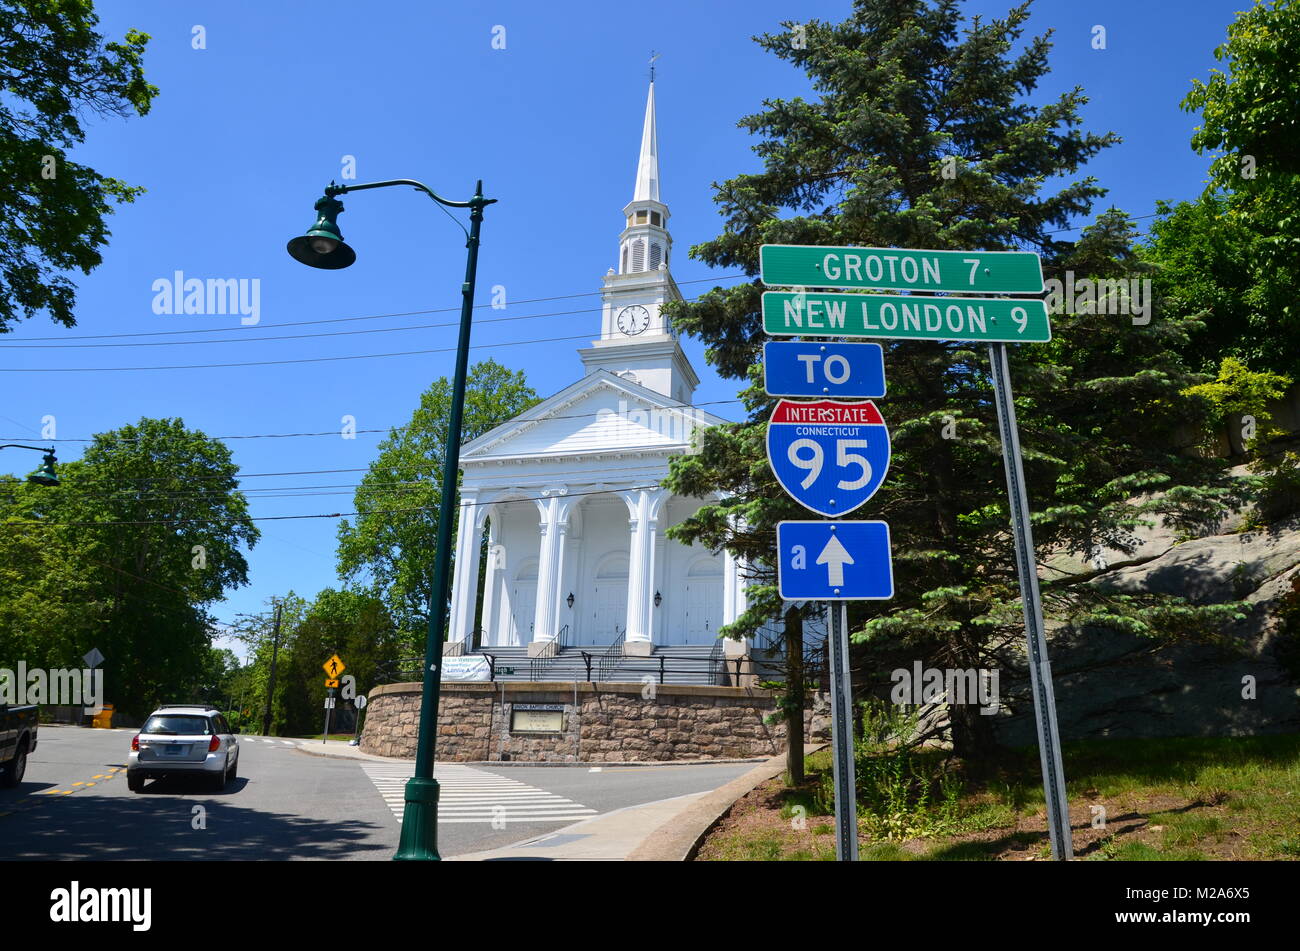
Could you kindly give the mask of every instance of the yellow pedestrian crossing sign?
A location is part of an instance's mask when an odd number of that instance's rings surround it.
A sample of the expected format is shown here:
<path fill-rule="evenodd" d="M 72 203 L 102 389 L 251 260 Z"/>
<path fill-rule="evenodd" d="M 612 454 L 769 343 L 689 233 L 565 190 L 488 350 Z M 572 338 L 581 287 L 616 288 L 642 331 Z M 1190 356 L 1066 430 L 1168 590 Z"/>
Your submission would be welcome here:
<path fill-rule="evenodd" d="M 345 668 L 345 664 L 335 653 L 322 667 L 331 678 L 337 678 Z"/>

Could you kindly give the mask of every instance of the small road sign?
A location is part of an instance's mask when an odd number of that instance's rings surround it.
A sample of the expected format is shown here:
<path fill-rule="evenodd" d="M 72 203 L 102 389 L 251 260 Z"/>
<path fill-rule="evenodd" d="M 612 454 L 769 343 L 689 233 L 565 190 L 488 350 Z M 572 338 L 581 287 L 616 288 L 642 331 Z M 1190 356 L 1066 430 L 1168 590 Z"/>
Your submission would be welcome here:
<path fill-rule="evenodd" d="M 892 295 L 788 292 L 765 292 L 762 296 L 764 331 L 772 335 L 815 337 L 855 337 L 905 339 L 969 340 L 986 342 L 1041 343 L 1052 339 L 1045 301 L 1038 299 L 936 297 L 925 295 Z"/>
<path fill-rule="evenodd" d="M 769 286 L 872 288 L 936 292 L 1014 293 L 1037 294 L 1044 290 L 1039 256 L 1034 252 L 910 250 L 882 248 L 765 245 L 760 248 L 761 279 Z"/>
<path fill-rule="evenodd" d="M 781 521 L 777 526 L 779 595 L 786 600 L 884 600 L 894 597 L 889 527 L 884 521 Z"/>
<path fill-rule="evenodd" d="M 826 400 L 810 403 L 782 399 L 777 403 L 767 429 L 767 447 L 769 463 L 780 484 L 799 504 L 813 512 L 833 517 L 845 515 L 865 503 L 879 488 L 888 469 L 890 450 L 888 431 L 877 408 L 871 401 L 837 402 Z"/>
<path fill-rule="evenodd" d="M 98 648 L 93 648 L 84 655 L 83 659 L 89 668 L 93 669 L 99 666 L 106 659 Z"/>
<path fill-rule="evenodd" d="M 326 688 L 339 688 L 339 680 L 337 679 L 326 678 L 325 683 Z"/>
<path fill-rule="evenodd" d="M 336 698 L 332 697 L 325 698 L 324 709 L 331 710 L 335 708 L 335 702 Z"/>
<path fill-rule="evenodd" d="M 765 390 L 769 395 L 778 396 L 849 398 L 878 398 L 886 395 L 883 349 L 879 344 L 793 341 L 769 341 L 764 344 L 764 368 Z"/>
<path fill-rule="evenodd" d="M 337 678 L 347 667 L 339 657 L 335 653 L 322 667 L 331 678 Z"/>

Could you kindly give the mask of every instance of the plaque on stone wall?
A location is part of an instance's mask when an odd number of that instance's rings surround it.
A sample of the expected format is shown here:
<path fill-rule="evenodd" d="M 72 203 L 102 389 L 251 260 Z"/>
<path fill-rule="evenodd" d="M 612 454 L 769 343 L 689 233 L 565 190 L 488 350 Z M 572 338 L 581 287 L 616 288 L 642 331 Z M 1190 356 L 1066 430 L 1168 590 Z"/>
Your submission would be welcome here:
<path fill-rule="evenodd" d="M 559 704 L 532 704 L 516 703 L 512 704 L 510 733 L 562 733 L 564 729 L 564 706 Z"/>

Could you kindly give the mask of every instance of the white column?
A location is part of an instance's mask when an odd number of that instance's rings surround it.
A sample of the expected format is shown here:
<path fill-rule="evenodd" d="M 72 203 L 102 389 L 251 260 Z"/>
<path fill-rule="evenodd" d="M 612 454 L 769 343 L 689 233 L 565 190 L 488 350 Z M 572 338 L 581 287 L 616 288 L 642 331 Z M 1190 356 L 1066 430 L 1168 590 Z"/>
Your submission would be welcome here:
<path fill-rule="evenodd" d="M 739 614 L 739 590 L 741 586 L 738 570 L 738 560 L 730 550 L 724 549 L 723 606 L 723 624 L 729 624 L 735 621 Z"/>
<path fill-rule="evenodd" d="M 624 642 L 626 652 L 636 654 L 648 654 L 652 643 L 651 611 L 655 580 L 655 544 L 659 512 L 669 493 L 664 489 L 639 489 L 620 493 L 629 508 L 629 521 L 630 533 L 627 626 Z"/>
<path fill-rule="evenodd" d="M 724 594 L 723 617 L 724 623 L 733 623 L 747 608 L 746 581 L 748 575 L 748 562 L 724 548 Z M 724 646 L 725 656 L 743 656 L 748 650 L 750 638 L 745 638 L 741 643 L 728 638 Z M 738 520 L 733 520 L 733 525 L 740 531 L 744 523 Z"/>
<path fill-rule="evenodd" d="M 482 522 L 477 503 L 477 493 L 462 491 L 459 515 L 453 577 L 453 587 L 451 604 L 449 641 L 460 643 L 472 629 L 477 601 L 477 584 L 481 553 L 480 548 Z"/>
<path fill-rule="evenodd" d="M 496 505 L 489 507 L 486 516 L 490 521 L 488 528 L 488 539 L 487 562 L 485 574 L 484 597 L 481 621 L 482 629 L 482 644 L 495 646 L 500 643 L 496 629 L 496 617 L 499 601 L 496 590 L 498 573 L 503 566 L 504 553 L 500 545 L 502 508 Z"/>
<path fill-rule="evenodd" d="M 568 487 L 549 487 L 540 493 L 543 497 L 537 500 L 539 511 L 539 558 L 533 638 L 532 644 L 548 644 L 556 639 L 558 631 L 559 604 L 560 600 L 559 587 L 563 580 L 563 565 L 568 515 L 574 500 L 567 498 Z"/>

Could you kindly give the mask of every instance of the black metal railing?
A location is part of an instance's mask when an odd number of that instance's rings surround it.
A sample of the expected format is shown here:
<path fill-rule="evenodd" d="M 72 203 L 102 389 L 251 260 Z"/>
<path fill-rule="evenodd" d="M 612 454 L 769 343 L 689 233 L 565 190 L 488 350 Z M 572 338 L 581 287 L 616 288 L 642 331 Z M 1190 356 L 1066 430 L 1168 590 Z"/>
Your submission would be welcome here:
<path fill-rule="evenodd" d="M 559 657 L 563 649 L 568 646 L 569 634 L 569 625 L 564 625 L 557 634 L 546 654 L 530 658 L 530 680 L 537 681 L 546 679 L 545 675 L 549 669 Z"/>
<path fill-rule="evenodd" d="M 715 642 L 714 647 L 708 658 L 709 680 L 710 685 L 717 685 L 719 673 L 721 670 L 721 664 L 723 657 L 723 650 L 724 644 L 723 640 L 720 636 Z"/>
<path fill-rule="evenodd" d="M 624 660 L 623 649 L 626 631 L 615 626 L 616 637 L 606 650 L 599 656 L 597 663 L 597 680 L 607 682 L 612 680 L 611 674 L 621 666 Z"/>

